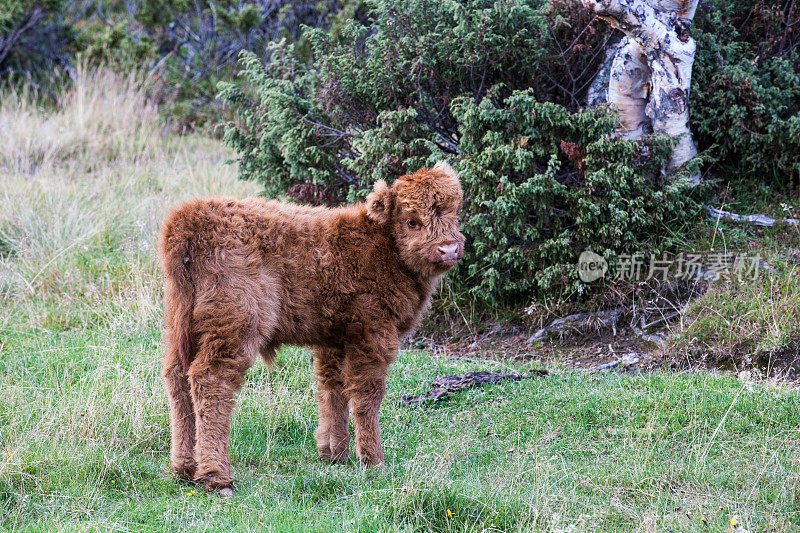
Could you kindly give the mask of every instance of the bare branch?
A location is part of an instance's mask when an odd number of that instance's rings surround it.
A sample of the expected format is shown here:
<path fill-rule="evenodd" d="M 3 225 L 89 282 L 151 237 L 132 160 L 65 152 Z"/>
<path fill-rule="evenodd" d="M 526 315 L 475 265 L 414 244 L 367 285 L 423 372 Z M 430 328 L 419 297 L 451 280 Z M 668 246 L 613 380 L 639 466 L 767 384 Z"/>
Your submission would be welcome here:
<path fill-rule="evenodd" d="M 775 219 L 763 214 L 742 215 L 715 208 L 711 206 L 707 206 L 706 208 L 710 218 L 717 222 L 722 219 L 746 223 L 757 226 L 774 226 L 781 223 L 792 226 L 798 226 L 800 222 L 798 219 L 787 218 L 781 219 Z"/>

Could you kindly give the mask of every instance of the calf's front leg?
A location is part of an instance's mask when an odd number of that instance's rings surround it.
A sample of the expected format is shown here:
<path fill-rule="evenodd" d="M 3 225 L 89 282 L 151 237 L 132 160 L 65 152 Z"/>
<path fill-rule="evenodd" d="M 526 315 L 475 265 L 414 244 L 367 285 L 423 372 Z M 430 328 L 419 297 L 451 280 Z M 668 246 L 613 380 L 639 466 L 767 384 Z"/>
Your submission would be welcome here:
<path fill-rule="evenodd" d="M 350 436 L 348 426 L 349 410 L 347 397 L 344 392 L 345 384 L 341 367 L 344 361 L 344 351 L 339 349 L 319 348 L 314 351 L 318 388 L 319 412 L 319 424 L 315 433 L 318 453 L 322 459 L 333 461 L 346 461 L 349 456 L 349 448 Z"/>
<path fill-rule="evenodd" d="M 383 358 L 367 350 L 355 349 L 347 353 L 348 357 L 345 376 L 346 380 L 346 387 L 345 392 L 350 399 L 355 428 L 356 454 L 360 461 L 367 466 L 377 466 L 383 464 L 384 457 L 381 440 L 378 416 L 380 405 L 385 395 L 385 384 L 389 363 L 388 358 Z"/>

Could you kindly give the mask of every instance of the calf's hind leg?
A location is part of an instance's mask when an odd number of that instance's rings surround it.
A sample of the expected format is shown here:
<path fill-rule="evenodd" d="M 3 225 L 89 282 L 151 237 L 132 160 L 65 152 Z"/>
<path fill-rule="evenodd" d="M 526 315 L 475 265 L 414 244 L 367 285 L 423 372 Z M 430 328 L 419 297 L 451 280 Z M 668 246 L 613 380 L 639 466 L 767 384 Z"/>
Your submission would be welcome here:
<path fill-rule="evenodd" d="M 314 353 L 318 387 L 319 413 L 319 424 L 315 433 L 318 453 L 322 459 L 333 461 L 346 461 L 349 457 L 349 448 L 350 436 L 348 426 L 349 411 L 348 400 L 344 392 L 344 376 L 341 369 L 344 359 L 344 350 L 325 348 L 315 348 Z"/>
<path fill-rule="evenodd" d="M 254 355 L 242 347 L 251 343 L 243 342 L 243 337 L 247 329 L 246 317 L 238 317 L 227 313 L 216 320 L 204 322 L 204 332 L 200 337 L 199 348 L 195 359 L 190 366 L 188 373 L 195 413 L 196 433 L 195 456 L 197 467 L 194 478 L 197 482 L 204 482 L 209 490 L 216 490 L 230 494 L 233 481 L 229 453 L 230 423 L 236 395 L 243 385 L 245 373 L 253 362 Z"/>
<path fill-rule="evenodd" d="M 185 479 L 191 480 L 195 473 L 196 465 L 194 457 L 195 437 L 195 417 L 187 373 L 179 360 L 177 353 L 177 347 L 167 340 L 168 349 L 164 356 L 162 372 L 167 391 L 171 426 L 171 439 L 170 468 L 178 476 Z"/>

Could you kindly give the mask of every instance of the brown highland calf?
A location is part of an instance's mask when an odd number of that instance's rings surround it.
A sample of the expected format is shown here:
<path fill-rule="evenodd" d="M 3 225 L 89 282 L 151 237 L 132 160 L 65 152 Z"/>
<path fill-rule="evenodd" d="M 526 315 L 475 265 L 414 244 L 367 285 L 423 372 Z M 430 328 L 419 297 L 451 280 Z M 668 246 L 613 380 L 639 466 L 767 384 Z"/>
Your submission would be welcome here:
<path fill-rule="evenodd" d="M 434 166 L 399 178 L 389 187 L 379 180 L 364 203 L 335 209 L 292 205 L 276 201 L 219 199 L 197 200 L 184 204 L 169 215 L 160 234 L 159 253 L 166 282 L 165 353 L 162 372 L 168 393 L 171 422 L 171 468 L 178 476 L 206 483 L 207 489 L 232 494 L 232 476 L 228 450 L 230 421 L 235 396 L 258 351 L 268 363 L 283 343 L 312 346 L 318 382 L 319 424 L 315 434 L 320 457 L 336 462 L 349 459 L 349 412 L 354 418 L 357 457 L 366 465 L 377 465 L 384 461 L 378 422 L 378 409 L 384 396 L 388 367 L 396 356 L 400 340 L 416 326 L 440 277 L 463 255 L 464 236 L 459 232 L 458 214 L 463 199 L 458 176 L 445 161 Z"/>

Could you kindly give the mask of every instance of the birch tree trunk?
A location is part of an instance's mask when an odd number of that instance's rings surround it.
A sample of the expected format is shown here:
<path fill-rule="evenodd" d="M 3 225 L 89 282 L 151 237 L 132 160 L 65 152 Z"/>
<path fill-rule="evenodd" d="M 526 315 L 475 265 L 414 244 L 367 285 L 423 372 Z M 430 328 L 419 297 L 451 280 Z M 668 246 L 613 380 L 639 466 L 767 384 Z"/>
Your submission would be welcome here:
<path fill-rule="evenodd" d="M 688 108 L 692 69 L 696 45 L 688 33 L 699 0 L 582 0 L 583 4 L 624 33 L 626 37 L 610 48 L 603 64 L 589 91 L 588 102 L 590 106 L 606 102 L 618 107 L 621 119 L 620 136 L 630 139 L 637 139 L 648 133 L 664 134 L 677 139 L 677 143 L 668 163 L 668 168 L 678 167 L 696 155 L 697 150 L 690 132 Z M 695 184 L 701 180 L 698 174 L 690 177 Z"/>

